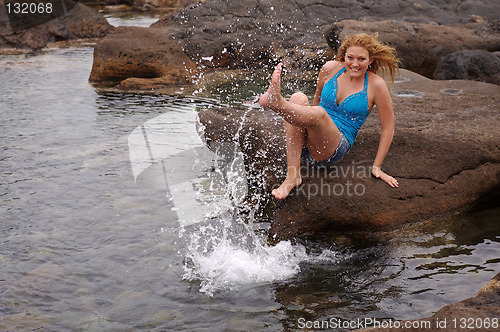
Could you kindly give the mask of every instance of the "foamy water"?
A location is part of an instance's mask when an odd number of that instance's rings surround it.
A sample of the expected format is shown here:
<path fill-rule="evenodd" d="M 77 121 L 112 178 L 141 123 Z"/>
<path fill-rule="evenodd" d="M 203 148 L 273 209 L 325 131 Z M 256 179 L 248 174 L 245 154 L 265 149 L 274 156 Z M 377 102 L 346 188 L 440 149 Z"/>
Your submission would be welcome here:
<path fill-rule="evenodd" d="M 241 286 L 282 281 L 292 277 L 300 271 L 300 263 L 308 258 L 304 247 L 292 245 L 288 242 L 282 242 L 275 246 L 262 246 L 252 249 L 246 248 L 236 243 L 223 239 L 210 250 L 205 252 L 194 245 L 189 248 L 188 258 L 185 269 L 184 279 L 192 281 L 201 281 L 200 292 L 213 296 L 215 292 L 229 290 L 237 290 Z"/>
<path fill-rule="evenodd" d="M 308 253 L 305 246 L 298 244 L 293 244 L 289 241 L 283 241 L 274 246 L 267 245 L 265 237 L 256 234 L 252 226 L 237 218 L 231 219 L 224 215 L 223 218 L 209 225 L 199 225 L 188 235 L 189 239 L 184 265 L 185 273 L 183 277 L 187 280 L 200 282 L 200 292 L 213 296 L 217 292 L 232 290 L 238 290 L 240 287 L 287 280 L 298 274 L 301 270 L 301 263 L 323 261 L 334 265 L 338 259 L 337 253 L 326 248 L 320 253 Z"/>
<path fill-rule="evenodd" d="M 133 130 L 128 139 L 131 162 L 135 180 L 142 181 L 146 178 L 150 181 L 165 187 L 180 222 L 179 237 L 184 237 L 188 244 L 184 254 L 184 280 L 200 282 L 200 292 L 213 296 L 216 292 L 237 289 L 241 286 L 268 283 L 285 280 L 299 273 L 301 262 L 317 259 L 319 256 L 309 255 L 303 245 L 283 241 L 275 246 L 268 245 L 254 216 L 259 207 L 260 198 L 258 193 L 244 203 L 248 186 L 240 147 L 233 143 L 212 143 L 209 148 L 204 144 L 203 132 L 194 107 L 178 107 L 150 120 Z M 235 137 L 236 143 L 246 117 L 246 113 Z M 243 218 L 240 208 L 244 209 L 247 217 Z M 330 259 L 336 255 L 328 255 Z"/>

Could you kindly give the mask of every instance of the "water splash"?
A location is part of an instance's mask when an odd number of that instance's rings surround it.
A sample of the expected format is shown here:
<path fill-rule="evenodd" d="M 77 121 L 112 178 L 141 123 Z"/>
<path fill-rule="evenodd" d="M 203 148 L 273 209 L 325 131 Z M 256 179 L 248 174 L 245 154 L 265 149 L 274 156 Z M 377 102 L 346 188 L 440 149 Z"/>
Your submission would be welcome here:
<path fill-rule="evenodd" d="M 335 252 L 327 249 L 315 254 L 308 253 L 305 246 L 298 244 L 293 244 L 289 241 L 283 241 L 274 246 L 270 246 L 266 242 L 265 232 L 261 232 L 261 224 L 255 218 L 255 213 L 259 208 L 263 197 L 255 193 L 245 201 L 253 203 L 240 204 L 232 199 L 233 208 L 208 222 L 199 225 L 189 233 L 184 265 L 184 280 L 200 282 L 200 291 L 210 296 L 222 291 L 237 290 L 243 286 L 250 286 L 287 280 L 300 272 L 300 266 L 302 262 L 321 261 L 336 262 L 337 256 Z M 248 114 L 258 100 L 253 100 L 248 107 L 242 118 L 234 140 L 237 145 Z M 227 181 L 228 193 L 234 192 L 237 188 L 239 181 Z M 236 179 L 238 174 L 232 174 Z M 226 177 L 231 180 L 231 175 Z"/>
<path fill-rule="evenodd" d="M 189 233 L 189 241 L 186 249 L 183 278 L 188 281 L 199 282 L 199 291 L 211 296 L 219 292 L 230 291 L 237 291 L 242 287 L 286 281 L 300 273 L 302 263 L 322 263 L 333 265 L 346 258 L 334 250 L 326 248 L 316 251 L 308 250 L 303 244 L 293 244 L 289 241 L 283 241 L 274 246 L 267 245 L 265 235 L 256 231 L 256 224 L 243 220 L 236 209 L 230 214 L 225 214 L 207 224 L 200 225 Z"/>
<path fill-rule="evenodd" d="M 262 198 L 258 195 L 249 200 L 253 202 L 251 207 L 247 206 L 241 207 L 238 201 L 231 197 L 232 209 L 207 223 L 198 227 L 190 233 L 186 252 L 184 280 L 201 281 L 200 291 L 212 296 L 215 292 L 223 290 L 233 290 L 244 284 L 260 283 L 286 279 L 295 274 L 299 271 L 299 263 L 307 257 L 304 247 L 293 246 L 288 242 L 283 242 L 274 247 L 267 246 L 264 236 L 260 236 L 255 231 L 254 217 Z M 218 143 L 210 147 L 219 155 L 233 157 L 239 152 L 239 138 L 248 114 L 256 102 L 256 99 L 245 112 L 235 134 L 233 151 L 227 151 L 227 147 Z M 239 179 L 241 175 L 233 171 L 227 171 L 226 175 L 227 181 L 227 193 L 231 194 L 238 191 Z M 246 220 L 243 216 L 240 208 L 250 211 Z M 234 159 L 228 163 L 234 163 Z"/>
<path fill-rule="evenodd" d="M 247 186 L 242 155 L 239 147 L 231 143 L 219 143 L 210 150 L 202 140 L 200 136 L 200 125 L 195 106 L 190 104 L 173 106 L 165 113 L 146 122 L 132 131 L 128 137 L 129 153 L 134 179 L 138 182 L 150 182 L 156 186 L 165 188 L 168 200 L 174 204 L 173 210 L 177 213 L 180 225 L 184 226 L 202 221 L 230 208 L 246 196 Z M 227 188 L 232 188 L 231 193 L 227 192 Z"/>
<path fill-rule="evenodd" d="M 289 242 L 281 242 L 273 247 L 266 244 L 263 237 L 256 235 L 250 224 L 246 224 L 239 220 L 226 216 L 213 225 L 200 227 L 190 235 L 190 240 L 187 250 L 183 276 L 185 280 L 200 282 L 200 291 L 210 296 L 217 292 L 238 289 L 244 285 L 254 285 L 285 280 L 300 272 L 300 262 L 306 260 L 308 256 L 304 247 L 293 245 Z"/>
<path fill-rule="evenodd" d="M 309 253 L 305 246 L 288 242 L 281 242 L 272 247 L 266 243 L 265 228 L 267 224 L 259 222 L 255 216 L 263 200 L 262 196 L 258 193 L 249 194 L 242 153 L 239 145 L 240 137 L 248 114 L 256 104 L 255 99 L 248 107 L 236 132 L 233 142 L 213 142 L 208 146 L 202 136 L 203 126 L 199 123 L 194 105 L 177 106 L 136 128 L 129 136 L 129 149 L 133 174 L 136 181 L 147 181 L 159 187 L 165 187 L 169 201 L 173 204 L 179 220 L 178 236 L 187 244 L 178 251 L 184 258 L 184 280 L 201 284 L 199 291 L 211 296 L 220 291 L 236 290 L 245 285 L 249 286 L 286 280 L 300 272 L 301 263 L 321 260 L 334 264 L 337 258 L 336 252 L 328 250 L 318 253 Z"/>

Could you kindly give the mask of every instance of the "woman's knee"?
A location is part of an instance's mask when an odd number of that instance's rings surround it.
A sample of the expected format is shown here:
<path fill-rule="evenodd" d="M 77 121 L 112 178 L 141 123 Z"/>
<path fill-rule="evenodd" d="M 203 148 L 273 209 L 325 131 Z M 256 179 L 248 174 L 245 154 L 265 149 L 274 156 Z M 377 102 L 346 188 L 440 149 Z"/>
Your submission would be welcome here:
<path fill-rule="evenodd" d="M 289 99 L 289 101 L 296 104 L 308 106 L 309 104 L 309 100 L 307 96 L 303 93 L 301 92 L 297 92 L 293 94 L 292 95 Z"/>
<path fill-rule="evenodd" d="M 319 106 L 312 106 L 312 109 L 314 113 L 314 116 L 320 120 L 324 120 L 325 118 L 329 117 L 328 113 L 326 111 L 323 107 Z"/>

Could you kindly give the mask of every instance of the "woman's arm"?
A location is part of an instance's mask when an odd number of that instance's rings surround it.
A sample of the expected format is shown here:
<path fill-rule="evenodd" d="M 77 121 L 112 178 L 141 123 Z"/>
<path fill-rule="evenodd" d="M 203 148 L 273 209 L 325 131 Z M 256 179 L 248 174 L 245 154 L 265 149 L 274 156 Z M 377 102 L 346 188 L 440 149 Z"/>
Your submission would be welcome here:
<path fill-rule="evenodd" d="M 372 168 L 372 174 L 376 177 L 381 179 L 387 183 L 392 187 L 398 187 L 398 183 L 396 179 L 382 171 L 381 168 L 383 162 L 392 142 L 395 127 L 394 120 L 394 115 L 391 97 L 386 84 L 384 80 L 380 78 L 375 80 L 374 88 L 374 103 L 377 107 L 381 126 L 381 135 L 378 149 Z"/>

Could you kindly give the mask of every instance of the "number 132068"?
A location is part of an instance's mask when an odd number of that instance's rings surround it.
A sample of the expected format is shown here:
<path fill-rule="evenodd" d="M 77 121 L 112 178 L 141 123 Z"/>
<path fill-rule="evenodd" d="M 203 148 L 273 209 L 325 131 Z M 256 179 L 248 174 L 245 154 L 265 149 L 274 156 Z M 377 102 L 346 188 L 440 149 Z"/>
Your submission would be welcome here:
<path fill-rule="evenodd" d="M 52 3 L 18 3 L 16 2 L 12 3 L 5 3 L 7 14 L 51 14 L 53 10 L 53 6 Z"/>
<path fill-rule="evenodd" d="M 476 329 L 487 328 L 485 329 L 495 328 L 495 329 L 499 327 L 499 318 L 453 318 L 451 321 L 453 328 L 468 329 Z"/>

